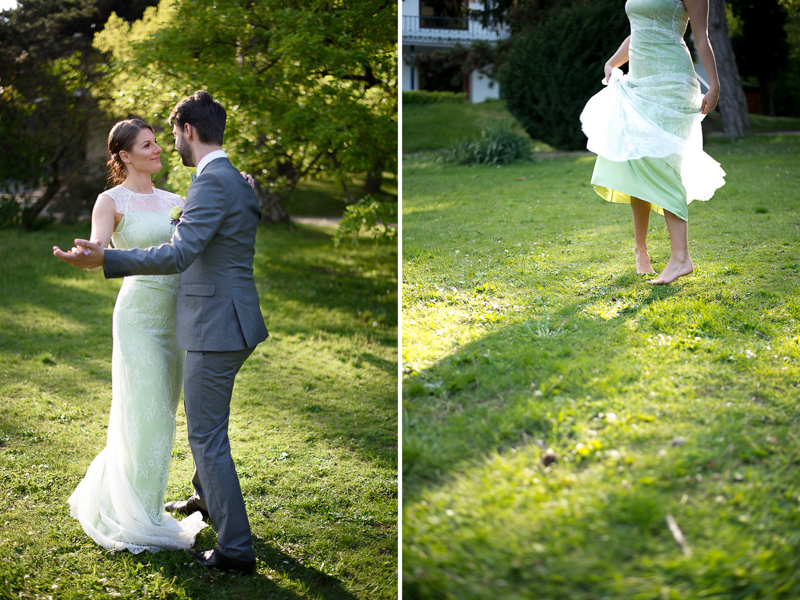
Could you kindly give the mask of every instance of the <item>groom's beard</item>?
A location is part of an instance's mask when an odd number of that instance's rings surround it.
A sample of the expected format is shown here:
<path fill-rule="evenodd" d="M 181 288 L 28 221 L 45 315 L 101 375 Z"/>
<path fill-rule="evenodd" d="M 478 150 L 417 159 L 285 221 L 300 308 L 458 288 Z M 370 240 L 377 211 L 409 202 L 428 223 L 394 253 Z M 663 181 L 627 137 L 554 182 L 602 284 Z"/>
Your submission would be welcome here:
<path fill-rule="evenodd" d="M 182 160 L 182 165 L 189 167 L 195 167 L 195 165 L 192 153 L 191 146 L 188 145 L 183 138 L 179 138 L 176 144 L 176 148 Z"/>

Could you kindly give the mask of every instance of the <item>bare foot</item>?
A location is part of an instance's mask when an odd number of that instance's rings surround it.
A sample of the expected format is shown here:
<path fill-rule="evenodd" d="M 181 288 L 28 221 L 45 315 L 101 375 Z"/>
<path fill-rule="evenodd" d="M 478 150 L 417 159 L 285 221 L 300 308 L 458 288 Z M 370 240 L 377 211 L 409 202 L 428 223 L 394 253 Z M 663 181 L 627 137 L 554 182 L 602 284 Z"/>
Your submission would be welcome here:
<path fill-rule="evenodd" d="M 693 272 L 693 265 L 691 260 L 688 256 L 684 262 L 675 260 L 671 258 L 662 272 L 655 278 L 648 282 L 652 284 L 668 284 L 683 276 L 687 275 Z"/>
<path fill-rule="evenodd" d="M 635 251 L 636 268 L 637 274 L 641 275 L 646 274 L 651 274 L 655 272 L 650 262 L 649 254 L 645 251 Z"/>

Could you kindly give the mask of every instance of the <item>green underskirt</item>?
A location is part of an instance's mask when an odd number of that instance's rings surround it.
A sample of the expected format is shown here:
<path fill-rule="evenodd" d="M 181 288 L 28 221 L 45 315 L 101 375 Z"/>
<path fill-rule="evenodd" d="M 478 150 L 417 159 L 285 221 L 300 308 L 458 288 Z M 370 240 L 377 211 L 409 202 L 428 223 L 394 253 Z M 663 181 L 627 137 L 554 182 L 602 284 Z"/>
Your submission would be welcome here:
<path fill-rule="evenodd" d="M 688 221 L 688 206 L 686 190 L 678 173 L 664 159 L 648 157 L 615 163 L 598 155 L 591 181 L 597 194 L 609 202 L 622 203 L 631 203 L 631 196 L 650 203 L 652 209 L 662 216 L 667 210 L 684 221 Z"/>

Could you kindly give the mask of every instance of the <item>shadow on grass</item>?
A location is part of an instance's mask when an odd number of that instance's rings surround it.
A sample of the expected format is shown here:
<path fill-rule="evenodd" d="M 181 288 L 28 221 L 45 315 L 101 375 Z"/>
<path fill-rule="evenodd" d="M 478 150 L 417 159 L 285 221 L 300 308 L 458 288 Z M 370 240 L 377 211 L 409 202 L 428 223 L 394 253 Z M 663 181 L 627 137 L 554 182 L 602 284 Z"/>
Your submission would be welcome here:
<path fill-rule="evenodd" d="M 528 320 L 498 328 L 406 381 L 404 427 L 404 501 L 407 511 L 404 596 L 414 599 L 449 597 L 526 597 L 532 588 L 541 600 L 657 597 L 664 585 L 687 598 L 712 586 L 721 597 L 745 599 L 780 588 L 788 599 L 800 592 L 796 578 L 798 537 L 785 537 L 799 522 L 791 475 L 800 459 L 799 423 L 791 381 L 762 376 L 748 359 L 729 356 L 730 348 L 718 348 L 722 335 L 758 341 L 767 321 L 740 309 L 719 287 L 728 318 L 713 325 L 698 311 L 690 283 L 641 290 L 640 277 L 615 276 L 604 300 L 609 306 L 640 290 L 637 303 L 602 321 L 588 318 L 578 302 L 567 305 L 545 321 L 543 310 Z M 638 349 L 659 344 L 658 330 L 676 338 L 666 372 L 654 387 L 638 386 L 653 363 L 636 361 Z M 674 514 L 695 553 L 684 557 L 664 519 Z M 572 450 L 596 435 L 599 428 L 603 450 L 583 460 Z M 608 426 L 601 417 L 612 412 L 634 426 Z M 546 447 L 556 448 L 558 461 L 547 468 L 541 458 Z M 659 321 L 660 302 L 671 305 L 672 321 Z M 741 565 L 755 574 L 745 585 L 734 574 Z M 607 450 L 618 448 L 631 460 L 610 460 Z M 647 321 L 632 340 L 632 326 L 637 319 Z M 784 550 L 773 554 L 775 539 L 783 539 Z M 683 381 L 671 387 L 669 371 Z M 751 293 L 758 302 L 759 286 L 753 283 Z M 503 581 L 502 593 L 494 593 L 496 581 Z M 469 571 L 479 563 L 481 576 Z"/>
<path fill-rule="evenodd" d="M 665 586 L 684 597 L 703 597 L 703 590 L 713 589 L 718 596 L 738 600 L 762 596 L 795 598 L 800 589 L 797 579 L 797 536 L 782 537 L 797 529 L 799 519 L 793 501 L 780 499 L 791 469 L 784 458 L 800 448 L 796 435 L 784 454 L 754 450 L 749 435 L 739 432 L 746 421 L 739 416 L 716 424 L 685 446 L 671 451 L 669 457 L 652 461 L 637 454 L 638 467 L 599 466 L 591 461 L 586 466 L 542 468 L 535 460 L 538 449 L 521 446 L 518 454 L 533 459 L 525 469 L 547 482 L 542 486 L 511 486 L 466 507 L 455 498 L 446 504 L 451 510 L 420 508 L 421 515 L 413 515 L 417 536 L 406 542 L 404 597 L 412 599 L 451 597 L 455 598 L 528 597 L 532 588 L 540 600 L 659 597 Z M 519 475 L 521 459 L 497 460 L 479 470 L 481 482 L 473 482 L 478 495 L 485 493 L 482 488 L 495 482 L 487 472 L 498 467 L 512 482 Z M 468 531 L 452 525 L 436 529 L 423 521 L 447 521 L 447 515 L 471 510 L 482 515 Z M 450 562 L 438 561 L 438 554 L 418 552 L 418 545 L 427 550 L 434 535 L 439 549 L 448 546 Z M 667 525 L 666 515 L 674 515 L 687 538 L 679 545 Z M 581 508 L 553 516 L 553 506 L 566 501 Z M 648 483 L 627 486 L 625 478 L 632 481 L 649 472 Z M 474 576 L 466 566 L 481 560 L 481 576 Z M 718 494 L 737 497 L 733 507 L 720 502 Z M 787 421 L 778 435 L 782 441 L 794 424 Z M 753 574 L 746 582 L 736 576 L 743 567 Z M 731 471 L 748 472 L 747 479 L 738 483 Z M 774 553 L 775 540 L 783 540 L 783 551 Z M 503 581 L 502 593 L 496 593 L 495 581 Z M 540 520 L 535 514 L 538 506 L 546 516 Z M 569 478 L 570 467 L 579 479 Z M 655 456 L 657 446 L 647 449 Z M 749 519 L 737 519 L 743 512 Z"/>
<path fill-rule="evenodd" d="M 270 330 L 287 341 L 270 348 L 267 342 L 245 365 L 237 381 L 232 435 L 242 471 L 258 474 L 258 489 L 249 486 L 248 476 L 241 477 L 254 531 L 270 537 L 256 540 L 260 574 L 250 577 L 204 572 L 184 553 L 161 552 L 153 555 L 108 554 L 97 548 L 68 515 L 65 500 L 83 476 L 90 461 L 103 446 L 111 389 L 112 312 L 118 283 L 105 281 L 101 273 L 80 273 L 52 256 L 50 246 L 87 233 L 85 226 L 31 234 L 10 230 L 0 244 L 0 371 L 5 372 L 0 425 L 0 457 L 3 463 L 0 502 L 8 520 L 5 544 L 17 543 L 12 559 L 0 563 L 0 594 L 93 598 L 113 596 L 106 586 L 133 597 L 340 598 L 352 600 L 357 589 L 376 589 L 375 597 L 391 597 L 396 579 L 396 532 L 394 512 L 385 508 L 396 504 L 396 371 L 390 367 L 396 333 L 386 318 L 377 329 L 358 315 L 359 310 L 376 314 L 392 303 L 369 282 L 379 278 L 382 286 L 397 263 L 369 247 L 337 256 L 328 235 L 305 228 L 299 232 L 260 230 L 256 275 L 272 287 L 260 290 L 265 317 L 275 319 Z M 342 460 L 324 478 L 305 461 L 278 473 L 264 467 L 267 453 L 286 449 L 302 457 L 337 456 Z M 330 525 L 326 513 L 309 513 L 325 527 L 310 524 L 299 505 L 317 489 L 330 494 L 318 503 L 321 510 L 369 516 L 390 532 L 378 537 L 369 519 Z M 310 292 L 339 276 L 356 280 L 358 290 L 343 284 L 338 313 L 332 291 L 318 307 L 313 296 L 294 298 L 291 291 Z M 279 518 L 251 512 L 260 503 L 287 508 Z M 198 535 L 197 548 L 214 547 L 211 527 Z M 342 362 L 344 371 L 339 374 L 324 364 L 329 356 Z M 333 264 L 331 273 L 302 267 L 304 259 L 314 266 Z M 282 377 L 284 365 L 298 370 L 292 382 Z M 190 458 L 183 457 L 178 469 L 190 469 Z M 358 473 L 357 489 L 345 473 Z M 188 475 L 182 485 L 172 483 L 174 489 L 188 489 Z M 186 449 L 186 440 L 178 438 L 174 446 Z M 359 382 L 352 363 L 361 362 Z M 324 336 L 326 326 L 339 335 Z"/>
<path fill-rule="evenodd" d="M 153 554 L 145 553 L 133 555 L 122 552 L 105 554 L 103 559 L 119 562 L 124 569 L 142 569 L 143 573 L 161 574 L 165 579 L 176 578 L 173 587 L 184 590 L 195 597 L 214 589 L 221 594 L 256 593 L 265 598 L 283 598 L 289 600 L 305 598 L 309 595 L 322 599 L 353 600 L 358 598 L 346 590 L 338 579 L 306 565 L 271 545 L 256 538 L 254 546 L 260 569 L 266 568 L 296 584 L 305 593 L 299 594 L 275 583 L 270 576 L 258 572 L 248 575 L 229 573 L 199 567 L 194 561 L 191 551 L 175 552 L 162 551 Z"/>
<path fill-rule="evenodd" d="M 398 321 L 396 297 L 397 281 L 396 259 L 391 259 L 397 248 L 377 247 L 367 240 L 356 250 L 348 248 L 334 248 L 332 235 L 309 228 L 303 228 L 303 241 L 284 228 L 268 226 L 262 229 L 264 235 L 281 236 L 287 251 L 268 256 L 263 253 L 257 254 L 254 266 L 258 283 L 265 286 L 267 292 L 262 300 L 287 305 L 297 303 L 331 312 L 342 312 L 369 326 L 374 319 L 381 326 L 395 327 Z M 293 321 L 289 327 L 281 323 L 283 330 L 294 333 L 314 333 L 321 330 L 340 335 L 353 333 L 350 324 L 336 324 L 334 317 L 311 323 Z"/>
<path fill-rule="evenodd" d="M 342 378 L 349 374 L 355 380 L 369 377 L 376 369 L 392 379 L 396 377 L 397 363 L 376 353 L 374 345 L 384 348 L 397 345 L 397 271 L 396 250 L 366 241 L 358 249 L 334 248 L 331 233 L 298 225 L 302 236 L 281 226 L 262 226 L 258 236 L 270 236 L 270 245 L 280 252 L 258 252 L 254 266 L 263 311 L 272 336 L 254 356 L 264 361 L 286 360 L 284 388 L 264 400 L 329 439 L 338 439 L 369 460 L 378 459 L 383 466 L 396 465 L 396 420 L 388 422 L 383 407 L 396 406 L 396 393 L 371 393 Z M 284 340 L 309 338 L 320 348 L 317 353 L 287 356 Z M 345 384 L 349 390 L 341 392 L 353 400 L 333 406 L 326 399 L 332 389 Z M 293 316 L 298 313 L 306 315 L 301 321 Z"/>
<path fill-rule="evenodd" d="M 305 180 L 298 185 L 285 205 L 291 216 L 326 217 L 340 217 L 350 203 L 346 197 L 341 184 L 336 181 L 325 178 Z M 383 190 L 370 194 L 376 199 L 383 202 L 397 202 L 397 178 L 388 176 L 384 181 Z M 349 185 L 349 190 L 357 201 L 367 194 L 364 189 L 364 179 L 356 176 Z"/>
<path fill-rule="evenodd" d="M 404 502 L 411 503 L 449 479 L 462 466 L 509 447 L 537 442 L 542 448 L 567 445 L 574 436 L 574 424 L 588 419 L 591 413 L 621 410 L 614 400 L 642 378 L 645 366 L 635 361 L 632 350 L 644 343 L 641 330 L 632 346 L 630 335 L 646 313 L 647 334 L 656 337 L 659 331 L 670 332 L 683 318 L 686 334 L 712 340 L 731 328 L 759 340 L 770 326 L 735 308 L 736 301 L 721 294 L 729 314 L 716 324 L 695 312 L 701 301 L 689 299 L 697 290 L 684 297 L 692 282 L 683 279 L 670 286 L 652 286 L 633 272 L 613 275 L 599 296 L 584 291 L 579 298 L 550 315 L 542 302 L 527 319 L 496 328 L 475 341 L 457 348 L 454 352 L 423 371 L 411 374 L 405 382 L 403 428 Z M 591 408 L 575 409 L 575 399 L 585 396 L 598 398 L 589 403 Z M 553 419 L 562 410 L 570 412 L 573 425 Z M 663 319 L 658 303 L 680 303 L 684 306 L 665 308 Z M 692 382 L 699 395 L 704 393 L 702 380 Z M 695 359 L 694 350 L 686 349 L 686 359 Z M 753 294 L 759 294 L 760 284 L 753 284 Z M 708 360 L 727 360 L 720 356 L 711 356 Z"/>
<path fill-rule="evenodd" d="M 569 598 L 698 597 L 712 590 L 721 597 L 798 597 L 797 548 L 797 487 L 791 476 L 800 455 L 797 408 L 798 369 L 797 206 L 786 200 L 798 181 L 790 156 L 796 156 L 797 142 L 749 141 L 714 144 L 713 151 L 728 173 L 728 183 L 710 203 L 693 203 L 690 247 L 697 273 L 665 288 L 652 288 L 633 272 L 629 208 L 604 205 L 588 187 L 591 163 L 574 160 L 496 170 L 420 167 L 404 180 L 406 305 L 414 319 L 404 392 L 404 594 L 411 598 Z M 651 240 L 656 270 L 666 261 L 669 240 L 660 218 L 651 217 Z M 695 554 L 685 558 L 666 525 L 665 513 L 675 516 Z M 548 447 L 554 448 L 557 461 L 546 467 L 542 457 Z M 755 574 L 746 581 L 736 578 L 737 569 Z"/>

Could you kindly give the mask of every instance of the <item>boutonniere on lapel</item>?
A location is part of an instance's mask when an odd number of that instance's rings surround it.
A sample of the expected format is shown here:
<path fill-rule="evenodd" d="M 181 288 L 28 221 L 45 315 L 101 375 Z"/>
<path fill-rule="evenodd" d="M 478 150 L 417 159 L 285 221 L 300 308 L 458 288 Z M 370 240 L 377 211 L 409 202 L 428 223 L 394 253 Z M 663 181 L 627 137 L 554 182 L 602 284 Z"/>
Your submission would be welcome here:
<path fill-rule="evenodd" d="M 169 216 L 171 219 L 171 225 L 177 225 L 181 218 L 182 214 L 182 210 L 179 206 L 175 206 L 169 211 Z"/>

